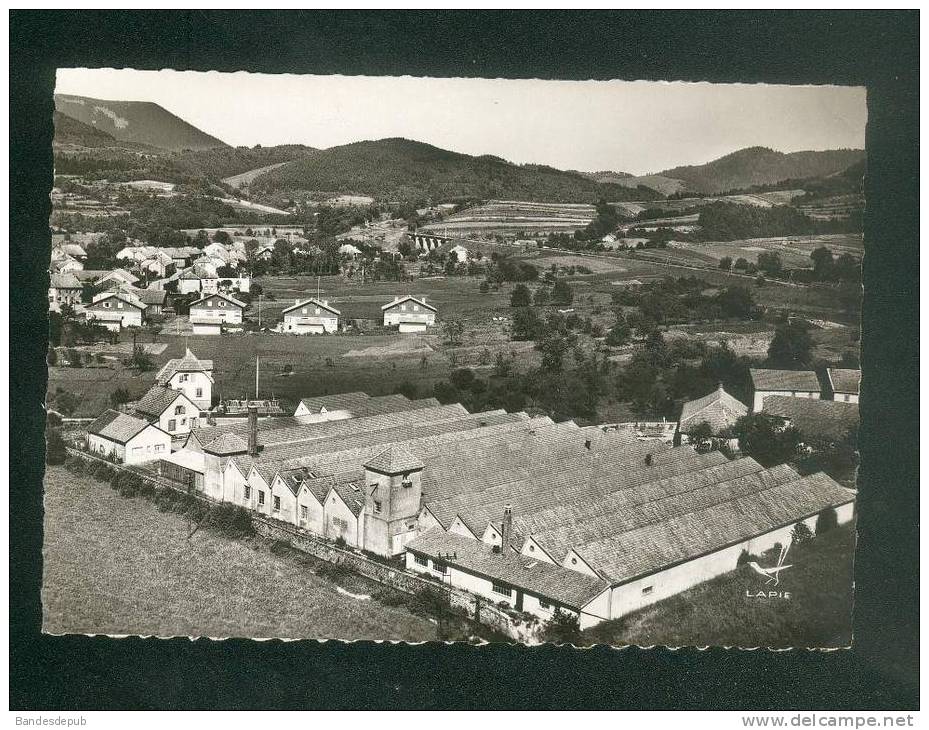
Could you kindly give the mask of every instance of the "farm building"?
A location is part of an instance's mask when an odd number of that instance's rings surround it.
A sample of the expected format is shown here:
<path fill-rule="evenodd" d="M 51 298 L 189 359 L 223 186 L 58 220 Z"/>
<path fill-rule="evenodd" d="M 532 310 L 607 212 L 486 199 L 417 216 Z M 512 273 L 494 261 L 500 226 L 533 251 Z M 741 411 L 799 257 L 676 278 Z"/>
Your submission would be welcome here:
<path fill-rule="evenodd" d="M 191 303 L 189 308 L 190 318 L 194 334 L 205 334 L 216 335 L 220 334 L 226 325 L 242 325 L 246 304 L 225 294 L 213 292 Z"/>
<path fill-rule="evenodd" d="M 148 421 L 109 409 L 96 419 L 87 430 L 87 446 L 90 451 L 105 457 L 112 458 L 123 464 L 135 464 L 162 458 L 171 453 L 171 435 Z"/>
<path fill-rule="evenodd" d="M 857 428 L 859 421 L 859 409 L 857 403 L 839 401 L 802 399 L 779 396 L 771 396 L 765 399 L 763 412 L 783 419 L 786 424 L 797 428 L 806 443 L 814 447 L 839 441 L 845 438 L 850 430 Z"/>
<path fill-rule="evenodd" d="M 634 434 L 496 410 L 472 415 L 459 404 L 446 405 L 402 399 L 389 411 L 369 415 L 362 411 L 372 400 L 356 393 L 304 400 L 300 416 L 258 419 L 256 411 L 246 422 L 192 429 L 182 451 L 203 455 L 203 491 L 213 499 L 229 502 L 287 522 L 316 535 L 387 556 L 404 555 L 409 569 L 437 576 L 459 587 L 547 618 L 556 607 L 577 614 L 583 626 L 619 616 L 736 568 L 742 553 L 757 554 L 788 541 L 797 522 L 813 527 L 825 512 L 842 524 L 853 518 L 855 494 L 823 474 L 801 476 L 786 464 L 767 469 L 750 458 L 729 459 L 720 452 L 701 454 L 689 446 L 676 447 L 662 441 L 636 441 Z M 331 413 L 339 418 L 314 420 Z"/>
<path fill-rule="evenodd" d="M 155 383 L 180 391 L 201 410 L 208 410 L 212 405 L 213 365 L 212 360 L 198 360 L 188 347 L 183 358 L 176 358 L 168 360 L 155 377 Z"/>
<path fill-rule="evenodd" d="M 60 311 L 63 304 L 73 306 L 80 303 L 83 289 L 82 284 L 71 273 L 51 273 L 48 294 L 50 311 Z"/>
<path fill-rule="evenodd" d="M 321 334 L 338 332 L 340 311 L 328 304 L 328 302 L 313 298 L 302 301 L 298 300 L 292 305 L 282 311 L 283 318 L 282 331 L 287 333 L 302 334 Z"/>
<path fill-rule="evenodd" d="M 763 408 L 764 400 L 768 397 L 774 395 L 787 396 L 796 398 L 819 399 L 821 395 L 821 387 L 816 373 L 812 371 L 803 371 L 751 368 L 750 372 L 753 386 L 753 403 L 752 412 L 760 412 Z"/>
<path fill-rule="evenodd" d="M 858 403 L 861 374 L 861 370 L 855 369 L 827 368 L 827 377 L 831 394 L 833 400 L 848 403 Z"/>
<path fill-rule="evenodd" d="M 425 298 L 417 298 L 409 295 L 397 297 L 391 302 L 381 307 L 383 314 L 383 326 L 398 326 L 400 333 L 417 332 L 422 332 L 435 324 L 436 308 L 426 303 Z"/>
<path fill-rule="evenodd" d="M 182 392 L 156 383 L 135 405 L 134 409 L 137 416 L 157 425 L 160 429 L 168 433 L 173 437 L 185 436 L 199 424 L 200 408 Z"/>
<path fill-rule="evenodd" d="M 743 403 L 726 392 L 721 383 L 714 392 L 701 398 L 684 403 L 680 417 L 678 429 L 680 433 L 686 434 L 701 424 L 705 423 L 709 425 L 714 435 L 734 426 L 737 420 L 748 413 L 748 408 Z"/>
<path fill-rule="evenodd" d="M 85 307 L 87 321 L 93 321 L 112 331 L 119 332 L 122 328 L 130 326 L 141 327 L 144 321 L 144 313 L 147 306 L 133 295 L 122 291 L 117 292 L 108 292 L 97 296 L 93 302 Z"/>

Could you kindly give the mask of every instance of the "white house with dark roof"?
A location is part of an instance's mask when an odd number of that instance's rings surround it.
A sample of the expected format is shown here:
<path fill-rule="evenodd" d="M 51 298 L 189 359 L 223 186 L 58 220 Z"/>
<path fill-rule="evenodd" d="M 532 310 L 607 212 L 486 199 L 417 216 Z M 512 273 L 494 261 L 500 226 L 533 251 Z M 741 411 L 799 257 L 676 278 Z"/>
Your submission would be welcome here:
<path fill-rule="evenodd" d="M 87 431 L 87 446 L 91 452 L 109 458 L 115 458 L 118 462 L 126 464 L 136 464 L 159 459 L 171 453 L 171 435 L 149 421 L 131 416 L 109 408 L 91 424 Z"/>
<path fill-rule="evenodd" d="M 704 397 L 684 403 L 678 423 L 678 431 L 685 435 L 702 423 L 708 424 L 715 435 L 735 425 L 739 418 L 747 415 L 748 409 L 746 405 L 726 392 L 721 383 L 716 390 Z"/>
<path fill-rule="evenodd" d="M 298 300 L 292 305 L 282 310 L 283 320 L 280 331 L 287 333 L 300 334 L 313 334 L 336 333 L 339 328 L 340 311 L 328 303 L 328 301 L 313 298 L 302 301 Z"/>
<path fill-rule="evenodd" d="M 246 304 L 224 293 L 213 293 L 205 296 L 191 303 L 188 311 L 194 334 L 221 334 L 224 327 L 232 325 L 242 325 Z"/>
<path fill-rule="evenodd" d="M 418 298 L 411 295 L 395 297 L 393 301 L 380 307 L 383 313 L 383 323 L 384 327 L 397 326 L 401 333 L 414 332 L 424 332 L 429 327 L 435 324 L 437 309 L 425 301 L 425 297 Z"/>
<path fill-rule="evenodd" d="M 141 327 L 144 321 L 145 304 L 132 295 L 124 291 L 114 291 L 98 295 L 91 304 L 86 305 L 85 312 L 87 320 L 99 324 L 112 331 L 118 332 L 123 328 L 131 326 Z"/>
<path fill-rule="evenodd" d="M 181 391 L 156 383 L 134 406 L 136 415 L 156 425 L 176 438 L 185 436 L 199 424 L 200 408 Z"/>
<path fill-rule="evenodd" d="M 821 395 L 821 387 L 815 371 L 767 369 L 750 368 L 750 372 L 753 386 L 753 399 L 752 412 L 757 413 L 763 409 L 764 399 L 769 396 L 776 395 L 800 398 L 819 399 Z"/>
<path fill-rule="evenodd" d="M 182 392 L 193 403 L 201 410 L 208 410 L 212 405 L 213 360 L 200 360 L 187 348 L 183 357 L 168 360 L 155 377 L 156 383 Z"/>
<path fill-rule="evenodd" d="M 50 278 L 50 283 L 48 291 L 49 310 L 59 312 L 63 304 L 73 306 L 81 303 L 83 287 L 76 277 L 69 273 L 51 273 Z"/>
<path fill-rule="evenodd" d="M 829 384 L 829 389 L 832 395 L 832 400 L 848 403 L 858 403 L 860 387 L 861 371 L 857 369 L 831 368 L 827 368 L 827 376 Z"/>

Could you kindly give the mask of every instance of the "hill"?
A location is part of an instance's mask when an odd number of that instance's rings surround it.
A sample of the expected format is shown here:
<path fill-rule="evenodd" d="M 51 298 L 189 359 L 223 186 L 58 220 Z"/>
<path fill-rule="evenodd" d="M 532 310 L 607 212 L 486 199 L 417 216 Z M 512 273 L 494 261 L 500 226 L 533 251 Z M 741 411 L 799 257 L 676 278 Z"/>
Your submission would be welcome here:
<path fill-rule="evenodd" d="M 765 147 L 750 147 L 735 152 L 702 165 L 677 167 L 657 173 L 663 177 L 681 180 L 688 191 L 709 194 L 717 194 L 758 185 L 768 185 L 791 179 L 820 178 L 839 173 L 865 159 L 864 150 L 845 149 L 821 151 L 804 151 L 785 154 Z"/>
<path fill-rule="evenodd" d="M 435 202 L 468 199 L 515 199 L 529 201 L 595 202 L 601 197 L 613 200 L 650 199 L 660 197 L 655 191 L 642 188 L 628 188 L 611 183 L 599 183 L 575 172 L 567 172 L 540 165 L 516 165 L 495 156 L 472 156 L 401 138 L 391 138 L 374 141 L 362 141 L 315 152 L 296 161 L 261 174 L 252 181 L 250 189 L 267 191 L 296 190 L 362 194 L 388 200 L 427 201 Z"/>
<path fill-rule="evenodd" d="M 139 143 L 173 151 L 190 150 L 203 150 L 228 146 L 224 142 L 200 130 L 157 104 L 149 102 L 100 100 L 88 97 L 55 94 L 56 110 L 86 125 L 107 133 L 118 141 Z"/>

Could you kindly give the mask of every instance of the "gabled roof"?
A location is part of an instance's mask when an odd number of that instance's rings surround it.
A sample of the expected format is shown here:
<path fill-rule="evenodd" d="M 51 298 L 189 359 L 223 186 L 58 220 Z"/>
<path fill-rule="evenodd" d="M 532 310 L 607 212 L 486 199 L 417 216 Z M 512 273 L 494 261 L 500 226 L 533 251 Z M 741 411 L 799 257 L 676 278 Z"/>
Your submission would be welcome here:
<path fill-rule="evenodd" d="M 87 432 L 122 444 L 126 443 L 143 430 L 152 425 L 147 421 L 131 416 L 109 408 L 91 424 Z"/>
<path fill-rule="evenodd" d="M 219 292 L 215 293 L 209 294 L 195 301 L 191 302 L 190 307 L 195 306 L 213 298 L 219 298 L 243 309 L 247 306 L 245 303 L 223 293 Z"/>
<path fill-rule="evenodd" d="M 821 388 L 815 372 L 811 371 L 768 369 L 760 369 L 752 368 L 750 371 L 753 384 L 756 391 L 785 391 L 820 392 Z"/>
<path fill-rule="evenodd" d="M 859 411 L 858 404 L 839 401 L 799 398 L 794 398 L 787 396 L 770 396 L 764 399 L 763 412 L 790 420 L 792 425 L 798 429 L 806 440 L 812 441 L 824 439 L 829 440 L 836 440 L 844 438 L 848 431 L 859 424 Z"/>
<path fill-rule="evenodd" d="M 381 310 L 386 310 L 393 307 L 408 301 L 414 302 L 434 312 L 438 312 L 436 308 L 426 303 L 423 299 L 417 298 L 411 295 L 405 295 L 407 296 L 400 297 L 389 303 L 381 306 Z"/>
<path fill-rule="evenodd" d="M 63 289 L 82 289 L 82 285 L 76 277 L 69 273 L 65 272 L 66 273 L 52 273 L 50 276 L 50 288 Z"/>
<path fill-rule="evenodd" d="M 202 372 L 208 375 L 212 381 L 211 375 L 213 368 L 213 360 L 200 360 L 187 348 L 185 354 L 182 358 L 174 358 L 165 363 L 155 377 L 156 382 L 164 385 L 168 383 L 176 372 Z"/>
<path fill-rule="evenodd" d="M 436 527 L 407 544 L 406 549 L 411 552 L 429 557 L 473 574 L 515 587 L 545 598 L 558 605 L 579 610 L 610 586 L 603 580 L 507 550 L 500 553 L 494 552 L 493 547 L 481 541 L 452 533 L 447 533 Z"/>
<path fill-rule="evenodd" d="M 95 308 L 98 304 L 111 299 L 117 299 L 141 310 L 145 309 L 146 305 L 133 295 L 127 292 L 121 290 L 117 290 L 110 293 L 105 294 L 94 300 L 94 302 L 87 307 Z"/>
<path fill-rule="evenodd" d="M 316 306 L 323 308 L 337 315 L 341 315 L 341 312 L 326 302 L 313 298 L 302 301 L 299 301 L 292 305 L 282 310 L 282 314 L 285 314 L 289 312 L 302 307 L 311 305 L 315 307 Z"/>
<path fill-rule="evenodd" d="M 357 517 L 364 509 L 365 503 L 364 494 L 361 488 L 353 481 L 345 481 L 337 480 L 332 484 L 331 489 L 336 492 L 353 514 Z"/>
<path fill-rule="evenodd" d="M 150 416 L 158 417 L 174 404 L 179 398 L 185 400 L 193 406 L 194 404 L 180 391 L 156 384 L 145 393 L 135 406 L 135 410 L 139 413 Z"/>
<path fill-rule="evenodd" d="M 857 369 L 827 368 L 827 372 L 833 392 L 841 394 L 851 394 L 858 395 L 860 387 L 861 371 Z"/>
<path fill-rule="evenodd" d="M 324 407 L 328 411 L 346 409 L 350 409 L 368 401 L 370 397 L 367 393 L 361 392 L 351 392 L 347 393 L 337 394 L 307 398 L 301 398 L 300 403 L 312 413 L 320 413 Z"/>
<path fill-rule="evenodd" d="M 683 405 L 679 422 L 680 432 L 686 432 L 690 428 L 704 422 L 708 423 L 715 433 L 734 425 L 740 417 L 747 415 L 748 409 L 746 405 L 726 392 L 721 383 L 715 391 L 701 398 L 687 402 Z"/>
<path fill-rule="evenodd" d="M 136 289 L 132 292 L 140 301 L 147 305 L 160 305 L 164 304 L 167 293 L 164 289 Z"/>
<path fill-rule="evenodd" d="M 406 449 L 399 445 L 393 444 L 385 450 L 364 464 L 364 468 L 384 474 L 397 474 L 424 469 L 424 464 Z"/>

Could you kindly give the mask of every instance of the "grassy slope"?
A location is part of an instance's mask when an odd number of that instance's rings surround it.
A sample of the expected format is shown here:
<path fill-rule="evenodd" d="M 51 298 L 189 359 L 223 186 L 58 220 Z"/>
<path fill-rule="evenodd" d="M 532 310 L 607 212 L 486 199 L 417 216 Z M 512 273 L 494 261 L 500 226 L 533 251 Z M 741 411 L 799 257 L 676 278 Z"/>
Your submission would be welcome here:
<path fill-rule="evenodd" d="M 749 598 L 745 590 L 755 594 L 761 590 L 770 590 L 759 575 L 747 566 L 619 619 L 601 624 L 584 633 L 591 643 L 684 646 L 792 647 L 840 647 L 850 645 L 853 598 L 853 559 L 855 539 L 854 525 L 847 525 L 817 538 L 810 544 L 792 546 L 786 561 L 794 567 L 784 571 L 778 590 L 791 592 L 790 600 Z"/>
<path fill-rule="evenodd" d="M 420 641 L 435 638 L 435 626 L 427 620 L 371 600 L 361 601 L 338 593 L 332 583 L 309 572 L 305 563 L 292 556 L 271 554 L 260 542 L 249 544 L 206 531 L 198 531 L 188 543 L 186 518 L 170 513 L 163 513 L 146 500 L 121 498 L 107 486 L 86 477 L 76 478 L 60 467 L 49 468 L 46 478 L 43 596 L 43 631 L 54 633 L 99 633 L 180 636 L 386 639 Z"/>

